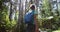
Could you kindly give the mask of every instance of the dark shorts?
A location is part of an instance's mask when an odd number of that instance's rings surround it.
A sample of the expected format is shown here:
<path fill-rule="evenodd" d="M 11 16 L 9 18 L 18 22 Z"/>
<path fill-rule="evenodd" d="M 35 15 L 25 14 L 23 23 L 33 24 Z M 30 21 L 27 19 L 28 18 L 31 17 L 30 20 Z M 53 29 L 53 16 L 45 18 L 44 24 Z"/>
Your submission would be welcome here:
<path fill-rule="evenodd" d="M 28 24 L 26 31 L 27 32 L 35 32 L 35 25 L 33 24 Z"/>

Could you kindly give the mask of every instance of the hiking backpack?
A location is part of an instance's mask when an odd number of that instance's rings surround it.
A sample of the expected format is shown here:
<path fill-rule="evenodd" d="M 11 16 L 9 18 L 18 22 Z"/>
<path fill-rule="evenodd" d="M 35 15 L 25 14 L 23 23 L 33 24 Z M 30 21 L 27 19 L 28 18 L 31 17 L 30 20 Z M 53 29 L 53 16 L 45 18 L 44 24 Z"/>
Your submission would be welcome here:
<path fill-rule="evenodd" d="M 27 23 L 32 23 L 32 22 L 34 19 L 34 11 L 29 12 L 31 13 L 28 12 L 26 13 L 24 19 L 26 24 Z"/>

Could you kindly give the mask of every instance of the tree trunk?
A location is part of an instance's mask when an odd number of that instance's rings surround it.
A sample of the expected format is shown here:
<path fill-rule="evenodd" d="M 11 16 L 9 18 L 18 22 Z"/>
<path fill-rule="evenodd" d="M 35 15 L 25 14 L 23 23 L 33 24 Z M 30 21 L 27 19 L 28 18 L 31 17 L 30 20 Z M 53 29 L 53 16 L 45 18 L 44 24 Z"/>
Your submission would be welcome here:
<path fill-rule="evenodd" d="M 23 23 L 22 25 L 23 21 L 23 13 L 22 2 L 21 1 L 23 0 L 20 0 L 19 9 L 19 16 L 17 26 L 17 32 L 22 32 L 22 27 Z"/>
<path fill-rule="evenodd" d="M 13 14 L 12 8 L 12 4 L 11 0 L 10 1 L 10 13 L 9 18 L 11 22 L 12 18 L 12 12 Z"/>

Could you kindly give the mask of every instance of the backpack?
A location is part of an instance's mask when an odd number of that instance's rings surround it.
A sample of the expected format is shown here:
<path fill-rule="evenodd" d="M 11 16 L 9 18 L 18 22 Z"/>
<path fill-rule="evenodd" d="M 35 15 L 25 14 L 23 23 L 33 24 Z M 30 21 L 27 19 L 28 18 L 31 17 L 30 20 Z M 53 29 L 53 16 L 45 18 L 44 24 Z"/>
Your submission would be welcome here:
<path fill-rule="evenodd" d="M 34 11 L 29 12 L 31 13 L 28 12 L 26 13 L 24 18 L 25 22 L 25 23 L 29 24 L 27 23 L 32 23 L 34 18 Z"/>

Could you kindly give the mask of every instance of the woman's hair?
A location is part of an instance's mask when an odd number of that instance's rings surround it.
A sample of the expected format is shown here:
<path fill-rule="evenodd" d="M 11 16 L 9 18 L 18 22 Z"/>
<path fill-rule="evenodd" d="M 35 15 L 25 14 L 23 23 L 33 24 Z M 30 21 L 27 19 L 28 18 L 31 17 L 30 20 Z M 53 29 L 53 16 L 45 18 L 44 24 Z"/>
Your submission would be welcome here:
<path fill-rule="evenodd" d="M 33 10 L 35 9 L 35 5 L 33 5 L 29 8 Z"/>

